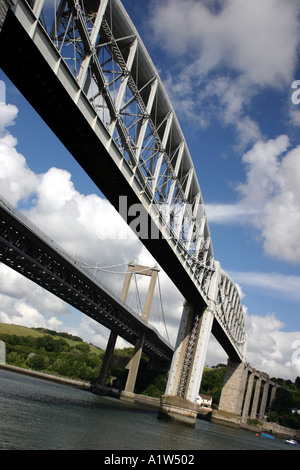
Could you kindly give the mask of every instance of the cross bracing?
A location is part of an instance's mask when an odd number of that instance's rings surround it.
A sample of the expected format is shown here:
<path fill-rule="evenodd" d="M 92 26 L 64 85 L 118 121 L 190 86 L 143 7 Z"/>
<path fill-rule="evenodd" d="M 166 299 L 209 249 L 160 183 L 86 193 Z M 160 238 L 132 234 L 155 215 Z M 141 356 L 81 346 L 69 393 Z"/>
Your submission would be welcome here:
<path fill-rule="evenodd" d="M 176 238 L 183 255 L 188 251 L 191 263 L 213 266 L 213 253 L 207 223 L 201 223 L 206 214 L 201 214 L 201 219 L 197 216 L 203 202 L 198 182 L 185 141 L 180 129 L 173 109 L 166 96 L 158 75 L 141 42 L 137 33 L 131 24 L 126 24 L 118 9 L 122 10 L 118 2 L 102 2 L 102 23 L 99 19 L 99 13 L 87 9 L 88 2 L 70 2 L 62 0 L 57 18 L 50 32 L 56 46 L 90 100 L 120 151 L 133 169 L 143 189 L 150 197 L 152 202 L 161 206 L 162 216 L 167 216 L 168 228 Z"/>
<path fill-rule="evenodd" d="M 173 255 L 174 259 L 167 260 L 160 258 L 159 263 L 167 263 L 172 271 L 167 272 L 186 298 L 200 295 L 204 303 L 208 304 L 211 281 L 216 271 L 216 266 L 210 233 L 199 183 L 188 148 L 175 113 L 159 76 L 137 31 L 119 0 L 63 0 L 59 3 L 55 1 L 32 0 L 29 4 L 24 0 L 17 0 L 14 14 L 35 46 L 28 58 L 18 52 L 17 40 L 22 36 L 29 49 L 29 42 L 13 18 L 7 19 L 1 34 L 5 43 L 5 34 L 9 39 L 1 51 L 3 67 L 24 92 L 71 152 L 94 180 L 101 178 L 97 168 L 111 168 L 115 164 L 132 190 L 135 200 L 140 200 L 149 216 L 155 223 Z M 245 341 L 245 330 L 240 299 L 234 282 L 221 269 L 215 310 L 216 328 L 237 356 L 242 356 L 242 346 Z M 102 178 L 100 189 L 106 190 L 115 206 L 116 196 L 122 194 L 121 177 L 111 171 L 106 179 Z M 97 144 L 95 140 L 96 135 L 111 158 L 112 164 L 103 157 L 95 159 Z M 143 243 L 161 257 L 158 245 L 146 239 Z M 34 67 L 41 77 L 35 86 L 33 95 L 31 80 L 34 76 Z M 7 57 L 12 53 L 18 58 L 19 64 L 8 63 Z M 21 80 L 17 72 L 18 66 L 27 70 Z M 15 38 L 9 35 L 9 21 L 13 24 Z M 52 93 L 51 100 L 47 94 L 48 87 Z M 44 98 L 44 103 L 40 103 L 39 96 Z M 108 186 L 117 188 L 118 193 Z M 54 91 L 54 81 L 58 84 Z M 66 107 L 61 102 L 63 96 Z M 68 112 L 72 107 L 72 115 Z"/>

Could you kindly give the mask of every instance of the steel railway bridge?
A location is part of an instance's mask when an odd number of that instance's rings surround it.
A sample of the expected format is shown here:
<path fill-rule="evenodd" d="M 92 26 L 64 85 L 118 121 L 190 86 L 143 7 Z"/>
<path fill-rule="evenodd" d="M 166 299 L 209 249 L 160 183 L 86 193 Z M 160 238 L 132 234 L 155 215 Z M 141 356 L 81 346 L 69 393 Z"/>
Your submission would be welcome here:
<path fill-rule="evenodd" d="M 193 420 L 196 415 L 193 406 L 199 391 L 209 336 L 211 331 L 238 370 L 238 366 L 246 359 L 246 336 L 241 301 L 235 284 L 214 257 L 213 247 L 199 183 L 187 145 L 179 123 L 157 71 L 137 31 L 120 0 L 63 0 L 59 2 L 39 0 L 1 0 L 0 67 L 40 115 L 102 192 L 135 231 L 146 247 L 175 284 L 186 300 L 183 311 L 165 396 L 161 406 L 160 417 Z M 143 225 L 143 232 L 138 232 L 129 209 L 124 215 L 120 209 L 120 200 L 126 199 L 126 208 L 138 207 Z"/>

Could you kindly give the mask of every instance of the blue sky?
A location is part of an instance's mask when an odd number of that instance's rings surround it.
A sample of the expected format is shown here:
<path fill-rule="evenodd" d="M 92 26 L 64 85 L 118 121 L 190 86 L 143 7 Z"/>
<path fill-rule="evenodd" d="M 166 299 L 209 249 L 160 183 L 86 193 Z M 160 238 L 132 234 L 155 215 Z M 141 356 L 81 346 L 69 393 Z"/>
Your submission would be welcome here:
<path fill-rule="evenodd" d="M 274 376 L 295 379 L 300 373 L 300 247 L 299 243 L 300 223 L 300 104 L 292 103 L 292 83 L 300 78 L 299 48 L 300 42 L 299 2 L 279 0 L 212 1 L 188 0 L 144 1 L 123 0 L 124 5 L 137 28 L 164 82 L 184 132 L 196 169 L 208 215 L 215 256 L 242 290 L 246 325 L 249 338 L 247 359 L 253 366 Z M 114 228 L 121 222 L 97 189 L 73 159 L 2 72 L 0 78 L 6 85 L 6 105 L 1 106 L 0 133 L 0 192 L 69 251 L 92 265 L 96 261 L 102 266 L 125 263 L 131 259 L 150 265 L 154 261 L 136 240 L 103 240 L 96 222 L 90 223 L 91 214 L 105 214 L 106 219 Z M 34 287 L 35 295 L 29 295 L 27 281 L 2 267 L 6 280 L 1 276 L 0 293 L 0 321 L 18 322 L 31 326 L 47 326 L 62 330 L 67 329 L 103 347 L 108 334 L 97 325 L 56 299 Z M 162 272 L 164 308 L 169 327 L 169 335 L 174 343 L 182 305 L 181 297 Z M 212 338 L 207 363 L 226 362 L 226 355 L 217 347 Z M 18 285 L 19 297 L 12 289 Z M 64 225 L 56 228 L 60 220 Z"/>

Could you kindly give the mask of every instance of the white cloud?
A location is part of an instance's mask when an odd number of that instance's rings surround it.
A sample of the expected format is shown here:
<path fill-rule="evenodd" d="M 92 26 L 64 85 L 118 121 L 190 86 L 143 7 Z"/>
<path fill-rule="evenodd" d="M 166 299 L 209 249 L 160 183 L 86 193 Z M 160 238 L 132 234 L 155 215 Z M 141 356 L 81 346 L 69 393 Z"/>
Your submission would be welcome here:
<path fill-rule="evenodd" d="M 24 299 L 15 299 L 12 297 L 5 296 L 0 292 L 0 322 L 17 324 L 29 327 L 43 327 L 53 329 L 60 330 L 64 322 L 56 316 L 48 316 L 40 309 L 34 308 L 31 303 Z M 40 294 L 41 299 L 43 294 Z"/>
<path fill-rule="evenodd" d="M 18 153 L 15 147 L 17 144 L 17 140 L 12 135 L 5 131 L 4 126 L 0 132 L 0 189 L 1 195 L 10 200 L 15 205 L 20 199 L 27 198 L 30 193 L 34 190 L 38 180 L 38 176 L 33 173 L 27 166 L 25 159 L 22 155 Z M 0 115 L 10 105 L 4 105 L 0 103 Z M 0 125 L 5 123 L 7 126 L 11 124 L 11 121 L 6 119 L 4 120 L 0 119 Z"/>
<path fill-rule="evenodd" d="M 300 231 L 300 191 L 299 187 L 300 173 L 300 146 L 288 151 L 289 143 L 287 136 L 280 136 L 276 139 L 265 142 L 259 142 L 247 153 L 242 157 L 247 166 L 247 173 L 246 182 L 239 185 L 237 189 L 241 195 L 243 205 L 248 208 L 253 207 L 259 208 L 259 214 L 251 220 L 261 234 L 266 254 L 279 259 L 294 263 L 300 263 L 299 235 Z"/>
<path fill-rule="evenodd" d="M 262 136 L 258 125 L 249 115 L 248 109 L 252 98 L 270 87 L 277 89 L 291 84 L 297 60 L 297 48 L 299 44 L 299 3 L 295 0 L 287 2 L 283 0 L 270 0 L 262 2 L 261 0 L 228 0 L 224 2 L 197 0 L 168 0 L 151 5 L 150 17 L 152 32 L 151 41 L 156 40 L 160 47 L 167 52 L 172 61 L 169 66 L 173 75 L 167 74 L 166 86 L 179 115 L 188 118 L 190 122 L 206 127 L 212 118 L 218 117 L 221 123 L 234 126 L 237 132 L 238 148 L 254 142 Z"/>
<path fill-rule="evenodd" d="M 0 137 L 1 137 L 6 134 L 6 130 L 8 126 L 14 125 L 14 123 L 18 113 L 18 110 L 16 106 L 9 104 L 4 104 L 6 103 L 0 101 Z M 3 83 L 0 80 L 0 84 Z"/>
<path fill-rule="evenodd" d="M 69 314 L 67 304 L 49 292 L 44 290 L 39 286 L 20 274 L 3 264 L 0 264 L 1 290 L 2 294 L 18 300 L 20 299 L 33 307 L 50 315 L 64 315 Z"/>
<path fill-rule="evenodd" d="M 299 237 L 300 229 L 300 146 L 290 149 L 289 139 L 285 134 L 276 138 L 257 142 L 242 158 L 246 171 L 245 181 L 236 185 L 236 190 L 239 196 L 238 203 L 224 204 L 211 203 L 206 205 L 209 223 L 231 224 L 236 223 L 248 224 L 254 227 L 259 235 L 266 254 L 271 257 L 291 263 L 300 263 L 300 255 Z"/>
<path fill-rule="evenodd" d="M 295 346 L 300 339 L 300 331 L 292 332 L 282 331 L 285 324 L 276 318 L 275 314 L 269 314 L 264 317 L 260 317 L 256 315 L 248 315 L 246 312 L 245 320 L 248 337 L 247 360 L 251 366 L 267 373 L 272 377 L 290 378 L 293 382 L 300 372 L 300 363 L 295 354 Z"/>
<path fill-rule="evenodd" d="M 256 291 L 273 297 L 279 299 L 289 300 L 290 301 L 300 303 L 300 276 L 283 274 L 274 272 L 269 273 L 265 272 L 246 272 L 230 271 L 231 277 L 237 281 L 240 285 L 254 287 Z"/>
<path fill-rule="evenodd" d="M 291 0 L 288 4 L 282 0 L 270 0 L 263 2 L 259 0 L 228 0 L 222 4 L 222 8 L 214 11 L 209 4 L 202 1 L 188 0 L 170 0 L 163 2 L 156 2 L 152 17 L 151 24 L 162 47 L 166 48 L 168 52 L 177 56 L 185 54 L 198 58 L 199 75 L 207 72 L 222 65 L 234 69 L 247 76 L 249 81 L 256 84 L 277 86 L 282 81 L 290 80 L 293 72 L 298 39 L 297 2 Z"/>
<path fill-rule="evenodd" d="M 209 223 L 228 224 L 247 222 L 255 215 L 259 212 L 256 208 L 248 208 L 243 204 L 235 203 L 237 204 L 227 204 L 209 203 L 205 205 L 205 208 Z"/>
<path fill-rule="evenodd" d="M 284 323 L 279 320 L 274 313 L 270 313 L 264 316 L 250 315 L 247 312 L 247 308 L 244 307 L 244 315 L 248 339 L 246 357 L 246 362 L 250 363 L 251 367 L 268 374 L 271 377 L 288 379 L 295 381 L 296 377 L 300 375 L 300 331 L 290 332 L 284 331 Z M 219 363 L 227 364 L 227 355 L 214 337 L 212 336 L 209 342 L 207 355 L 205 363 L 208 366 L 213 366 Z"/>
<path fill-rule="evenodd" d="M 62 319 L 71 316 L 71 311 L 67 304 L 55 296 L 3 264 L 0 264 L 1 291 L 0 294 L 0 321 L 2 322 L 19 324 L 30 327 L 43 327 L 60 329 L 63 323 Z"/>

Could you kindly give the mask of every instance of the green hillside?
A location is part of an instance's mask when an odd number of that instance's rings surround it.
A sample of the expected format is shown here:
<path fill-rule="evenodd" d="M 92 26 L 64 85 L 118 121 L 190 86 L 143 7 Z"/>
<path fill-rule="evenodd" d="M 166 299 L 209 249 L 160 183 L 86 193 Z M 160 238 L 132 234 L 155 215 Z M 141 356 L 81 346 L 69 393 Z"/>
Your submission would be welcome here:
<path fill-rule="evenodd" d="M 52 330 L 41 328 L 30 328 L 18 325 L 0 323 L 0 340 L 4 341 L 6 345 L 6 363 L 11 365 L 80 380 L 92 382 L 97 380 L 102 363 L 102 359 L 104 354 L 103 350 L 85 342 L 80 338 L 67 333 L 59 333 Z"/>
<path fill-rule="evenodd" d="M 6 343 L 6 363 L 11 365 L 93 383 L 98 379 L 104 355 L 103 350 L 85 342 L 80 338 L 67 333 L 60 333 L 52 330 L 40 328 L 29 328 L 17 325 L 0 323 L 0 339 Z M 167 374 L 153 371 L 147 368 L 148 359 L 143 353 L 136 385 L 136 392 L 152 396 L 161 396 L 164 392 L 166 386 Z M 123 389 L 125 385 L 128 371 L 125 367 L 133 355 L 134 348 L 115 349 L 109 372 L 108 383 L 114 382 L 114 386 Z"/>
<path fill-rule="evenodd" d="M 75 346 L 79 341 L 85 344 L 82 339 L 78 337 L 65 332 L 60 333 L 53 330 L 42 328 L 31 328 L 19 325 L 2 323 L 0 321 L 0 335 L 14 335 L 24 337 L 32 337 L 36 338 L 44 336 L 46 334 L 50 335 L 57 339 L 60 338 L 64 338 L 71 346 Z M 89 344 L 91 352 L 98 354 L 102 354 L 103 350 L 91 344 Z"/>
<path fill-rule="evenodd" d="M 22 336 L 32 336 L 37 337 L 42 336 L 42 333 L 37 330 L 18 325 L 2 323 L 0 323 L 0 335 L 4 334 Z"/>

